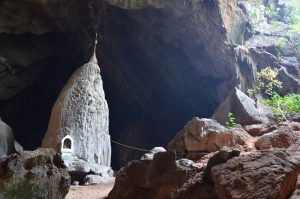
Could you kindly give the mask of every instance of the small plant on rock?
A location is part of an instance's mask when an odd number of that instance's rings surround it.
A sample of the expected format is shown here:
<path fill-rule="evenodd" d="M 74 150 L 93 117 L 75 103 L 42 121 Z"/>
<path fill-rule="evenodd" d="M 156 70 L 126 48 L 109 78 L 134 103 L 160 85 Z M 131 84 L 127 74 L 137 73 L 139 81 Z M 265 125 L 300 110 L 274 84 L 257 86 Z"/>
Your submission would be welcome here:
<path fill-rule="evenodd" d="M 290 119 L 295 113 L 300 112 L 300 95 L 298 94 L 293 94 L 295 93 L 284 95 L 286 96 L 280 96 L 278 93 L 274 92 L 272 96 L 263 100 L 265 105 L 266 104 L 269 107 L 275 117 L 279 122 L 286 121 L 290 120 Z"/>
<path fill-rule="evenodd" d="M 266 68 L 257 73 L 255 84 L 256 86 L 252 89 L 248 89 L 247 93 L 250 97 L 254 98 L 256 94 L 261 94 L 265 97 L 263 100 L 264 104 L 268 106 L 277 120 L 278 122 L 287 121 L 292 117 L 295 113 L 300 112 L 300 95 L 294 93 L 288 94 L 284 96 L 280 96 L 276 91 L 275 93 L 275 88 L 282 88 L 282 83 L 277 78 L 278 72 L 274 70 L 269 67 Z"/>
<path fill-rule="evenodd" d="M 228 112 L 227 117 L 228 117 L 228 121 L 226 122 L 226 126 L 227 128 L 231 128 L 235 126 L 236 124 L 236 119 L 233 114 L 232 112 Z"/>
<path fill-rule="evenodd" d="M 275 88 L 281 88 L 282 86 L 282 81 L 281 83 L 278 79 L 277 81 L 278 71 L 274 70 L 270 67 L 268 67 L 261 70 L 261 71 L 256 73 L 255 85 L 254 88 L 251 88 L 247 90 L 247 94 L 254 99 L 256 94 L 261 94 L 268 97 L 271 97 Z"/>

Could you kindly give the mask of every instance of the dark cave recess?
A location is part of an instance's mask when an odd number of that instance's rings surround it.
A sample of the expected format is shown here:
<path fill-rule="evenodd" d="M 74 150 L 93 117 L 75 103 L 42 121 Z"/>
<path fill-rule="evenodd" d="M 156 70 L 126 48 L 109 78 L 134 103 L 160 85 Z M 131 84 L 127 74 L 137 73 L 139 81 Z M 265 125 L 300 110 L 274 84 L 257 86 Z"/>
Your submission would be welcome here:
<path fill-rule="evenodd" d="M 101 38 L 98 45 L 97 54 L 104 84 L 104 88 L 110 111 L 110 132 L 112 139 L 138 147 L 150 149 L 155 146 L 165 146 L 182 127 L 193 117 L 210 117 L 220 102 L 219 92 L 224 82 L 231 81 L 230 71 L 226 70 L 228 63 L 223 67 L 217 67 L 205 45 L 206 37 L 201 38 L 201 33 L 193 29 L 194 24 L 185 24 L 185 18 L 175 21 L 176 16 L 172 12 L 148 8 L 143 10 L 125 10 L 112 6 L 108 6 L 106 15 L 100 27 Z M 51 109 L 60 91 L 67 80 L 74 71 L 88 60 L 91 54 L 94 36 L 93 32 L 78 32 L 67 33 L 52 33 L 41 35 L 13 35 L 13 40 L 19 40 L 25 42 L 24 46 L 15 45 L 12 49 L 22 52 L 30 45 L 30 41 L 43 42 L 45 46 L 51 53 L 41 58 L 36 50 L 37 61 L 31 62 L 27 68 L 36 67 L 38 70 L 31 83 L 11 98 L 0 101 L 0 117 L 13 128 L 16 139 L 25 149 L 30 150 L 39 147 L 46 131 Z M 143 154 L 133 151 L 127 150 L 112 143 L 112 167 L 117 168 L 129 160 L 138 158 Z M 183 25 L 182 32 L 176 32 L 177 22 Z M 195 44 L 190 37 L 203 39 Z M 221 90 L 226 93 L 230 86 Z M 9 35 L 0 34 L 0 39 Z M 213 71 L 217 69 L 222 71 Z"/>

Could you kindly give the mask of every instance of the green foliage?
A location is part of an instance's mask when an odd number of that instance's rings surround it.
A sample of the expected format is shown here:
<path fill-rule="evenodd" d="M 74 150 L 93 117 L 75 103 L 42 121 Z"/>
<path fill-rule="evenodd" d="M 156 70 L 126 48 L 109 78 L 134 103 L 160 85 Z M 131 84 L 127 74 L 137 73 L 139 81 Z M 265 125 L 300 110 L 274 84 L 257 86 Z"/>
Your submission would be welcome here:
<path fill-rule="evenodd" d="M 270 108 L 277 120 L 281 122 L 281 121 L 288 120 L 290 116 L 294 114 L 296 112 L 300 112 L 300 95 L 298 94 L 294 94 L 294 93 L 283 96 L 280 96 L 278 93 L 274 92 L 272 96 L 269 98 L 264 99 L 264 104 L 265 104 Z"/>
<path fill-rule="evenodd" d="M 227 117 L 228 117 L 228 121 L 226 122 L 226 126 L 227 128 L 231 128 L 235 126 L 236 124 L 236 120 L 232 112 L 228 112 Z"/>
<path fill-rule="evenodd" d="M 272 96 L 274 88 L 281 88 L 283 83 L 276 79 L 278 75 L 278 71 L 274 70 L 270 67 L 268 67 L 263 69 L 261 71 L 257 73 L 256 82 L 255 81 L 258 90 L 260 90 L 262 94 L 264 94 L 268 96 Z"/>
<path fill-rule="evenodd" d="M 282 49 L 286 46 L 288 41 L 287 40 L 286 38 L 282 37 L 278 40 L 278 46 L 281 50 Z"/>
<path fill-rule="evenodd" d="M 253 89 L 248 89 L 247 92 L 248 96 L 252 98 L 254 98 L 255 94 L 255 90 Z"/>
<path fill-rule="evenodd" d="M 281 88 L 283 83 L 276 79 L 278 75 L 278 72 L 274 70 L 269 67 L 266 68 L 257 73 L 255 84 L 256 86 L 252 89 L 248 89 L 247 93 L 250 97 L 254 98 L 255 94 L 261 93 L 268 97 L 263 100 L 264 104 L 268 106 L 277 120 L 279 122 L 288 120 L 293 114 L 300 111 L 300 95 L 292 93 L 281 97 L 278 93 L 274 92 L 274 88 Z"/>
<path fill-rule="evenodd" d="M 291 15 L 292 25 L 292 29 L 291 33 L 295 33 L 300 31 L 300 0 L 291 0 L 292 13 Z"/>

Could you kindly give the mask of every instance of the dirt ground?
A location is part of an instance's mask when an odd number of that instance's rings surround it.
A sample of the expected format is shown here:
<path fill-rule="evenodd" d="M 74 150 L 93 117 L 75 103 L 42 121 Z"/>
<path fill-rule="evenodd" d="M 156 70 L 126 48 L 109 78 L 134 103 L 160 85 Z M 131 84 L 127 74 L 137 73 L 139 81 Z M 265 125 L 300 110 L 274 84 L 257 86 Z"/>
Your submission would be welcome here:
<path fill-rule="evenodd" d="M 71 186 L 70 190 L 65 199 L 103 199 L 107 197 L 108 195 L 108 194 L 113 187 L 114 183 L 114 179 L 111 181 L 106 183 L 102 183 L 97 185 L 85 186 Z"/>

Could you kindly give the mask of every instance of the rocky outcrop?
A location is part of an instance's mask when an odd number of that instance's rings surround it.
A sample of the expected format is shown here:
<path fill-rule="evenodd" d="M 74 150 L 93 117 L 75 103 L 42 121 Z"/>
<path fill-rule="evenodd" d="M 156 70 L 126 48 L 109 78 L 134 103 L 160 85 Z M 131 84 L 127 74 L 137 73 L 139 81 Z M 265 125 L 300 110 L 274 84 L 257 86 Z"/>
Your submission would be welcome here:
<path fill-rule="evenodd" d="M 224 147 L 223 148 L 211 157 L 207 163 L 207 165 L 205 169 L 203 179 L 208 183 L 213 183 L 213 179 L 211 173 L 212 168 L 217 165 L 224 163 L 225 163 L 230 159 L 232 158 L 240 155 L 240 151 L 236 149 L 232 148 Z"/>
<path fill-rule="evenodd" d="M 150 199 L 154 198 L 159 199 L 173 198 L 179 188 L 192 176 L 196 175 L 198 168 L 192 161 L 183 159 L 176 162 L 175 152 L 159 152 L 154 155 L 153 160 L 134 161 L 130 163 L 125 167 L 120 170 L 116 178 L 115 185 L 113 189 L 109 194 L 108 199 L 116 199 L 120 198 L 129 199 L 136 199 L 141 198 Z"/>
<path fill-rule="evenodd" d="M 14 137 L 13 132 L 10 126 L 9 126 L 0 119 L 0 158 L 4 157 L 11 154 L 15 152 L 14 141 Z"/>
<path fill-rule="evenodd" d="M 101 60 L 106 93 L 111 112 L 111 134 L 114 139 L 126 144 L 147 148 L 151 148 L 156 145 L 165 145 L 188 120 L 196 115 L 203 117 L 210 117 L 217 106 L 228 94 L 235 85 L 244 92 L 253 85 L 256 71 L 270 65 L 280 70 L 280 77 L 285 85 L 281 92 L 296 91 L 299 87 L 299 60 L 297 50 L 289 44 L 298 43 L 297 34 L 285 38 L 290 29 L 287 25 L 279 25 L 283 29 L 276 32 L 270 23 L 268 29 L 250 27 L 268 23 L 262 5 L 245 5 L 249 3 L 262 1 L 245 1 L 243 6 L 236 0 L 196 0 L 192 1 L 170 0 L 89 0 L 85 1 L 79 0 L 68 1 L 60 0 L 52 0 L 17 2 L 13 0 L 5 0 L 0 3 L 0 15 L 1 19 L 0 34 L 0 115 L 14 127 L 15 136 L 25 148 L 34 148 L 39 145 L 47 126 L 49 113 L 59 91 L 75 68 L 88 60 L 90 55 L 96 28 L 101 36 L 101 44 L 98 48 L 98 56 Z M 128 150 L 116 148 L 115 158 L 124 162 L 141 155 Z M 278 49 L 282 36 L 288 41 L 283 49 Z M 26 136 L 22 133 L 33 134 L 33 136 Z"/>
<path fill-rule="evenodd" d="M 262 103 L 258 102 L 256 102 L 244 93 L 238 89 L 234 88 L 229 95 L 219 106 L 215 111 L 215 112 L 212 117 L 212 118 L 216 120 L 222 124 L 226 124 L 227 121 L 228 123 L 228 112 L 232 112 L 238 124 L 245 125 L 261 123 L 269 123 L 271 122 L 270 118 L 272 118 L 272 114 Z"/>
<path fill-rule="evenodd" d="M 121 198 L 170 199 L 180 199 L 184 198 L 191 199 L 198 198 L 203 199 L 207 199 L 254 198 L 273 198 L 284 199 L 291 195 L 295 188 L 296 183 L 300 170 L 300 162 L 288 153 L 281 151 L 272 151 L 264 153 L 258 151 L 254 152 L 245 153 L 239 156 L 239 151 L 235 149 L 224 148 L 219 152 L 211 155 L 207 165 L 202 165 L 186 159 L 175 160 L 175 152 L 159 152 L 155 154 L 153 159 L 144 160 L 131 162 L 120 170 L 116 178 L 116 182 L 113 189 L 109 194 L 109 199 Z M 294 197 L 299 193 L 295 190 Z"/>
<path fill-rule="evenodd" d="M 215 189 L 219 198 L 225 199 L 234 198 L 245 198 L 249 199 L 262 198 L 270 198 L 283 199 L 288 198 L 294 190 L 297 179 L 300 172 L 300 162 L 295 160 L 292 156 L 287 153 L 280 151 L 276 152 L 270 152 L 264 153 L 258 152 L 254 152 L 247 155 L 231 159 L 225 164 L 218 165 L 212 168 L 212 175 L 215 185 Z"/>
<path fill-rule="evenodd" d="M 103 183 L 107 183 L 115 180 L 114 179 L 113 177 L 105 177 L 98 175 L 88 175 L 86 176 L 85 176 L 84 180 L 84 184 L 87 185 L 94 185 Z"/>
<path fill-rule="evenodd" d="M 193 118 L 175 137 L 169 144 L 168 147 L 169 150 L 174 150 L 178 152 L 187 152 L 187 154 L 190 152 L 200 151 L 204 151 L 213 152 L 218 150 L 225 146 L 233 147 L 245 144 L 245 139 L 250 138 L 245 131 L 232 131 L 223 126 L 214 120 L 210 119 L 205 119 Z"/>
<path fill-rule="evenodd" d="M 95 175 L 100 177 L 98 178 L 104 181 L 109 178 L 113 177 L 114 173 L 110 166 L 105 166 L 94 163 L 90 163 L 81 159 L 79 159 L 75 157 L 70 158 L 66 158 L 62 157 L 68 169 L 68 171 L 71 177 L 72 183 L 76 181 L 80 184 L 82 185 L 86 183 L 86 179 L 88 175 Z"/>
<path fill-rule="evenodd" d="M 108 106 L 106 101 L 100 72 L 100 68 L 97 64 L 97 61 L 94 56 L 89 63 L 85 64 L 81 67 L 72 75 L 67 83 L 62 90 L 52 110 L 51 116 L 46 134 L 43 140 L 42 147 L 55 149 L 57 152 L 61 152 L 62 143 L 61 142 L 64 137 L 68 135 L 72 137 L 74 143 L 72 143 L 73 149 L 72 155 L 89 163 L 93 163 L 100 164 L 104 166 L 110 166 L 111 156 L 111 148 L 108 124 L 109 124 L 108 117 Z"/>
<path fill-rule="evenodd" d="M 14 154 L 4 158 L 0 159 L 0 198 L 19 198 L 30 199 L 34 198 L 49 199 L 61 199 L 65 197 L 68 192 L 70 186 L 71 180 L 67 170 L 59 154 L 56 154 L 54 150 L 50 149 L 38 149 L 34 151 L 26 151 L 20 155 Z"/>
<path fill-rule="evenodd" d="M 275 130 L 265 134 L 263 136 L 259 137 L 255 144 L 255 147 L 260 150 L 274 148 L 287 148 L 291 149 L 298 150 L 298 149 L 300 145 L 299 140 L 300 142 L 300 134 L 287 127 L 279 127 L 279 128 Z"/>
<path fill-rule="evenodd" d="M 277 127 L 276 125 L 260 124 L 254 124 L 252 125 L 246 125 L 243 127 L 246 132 L 252 136 L 261 136 L 274 130 L 278 128 Z"/>

